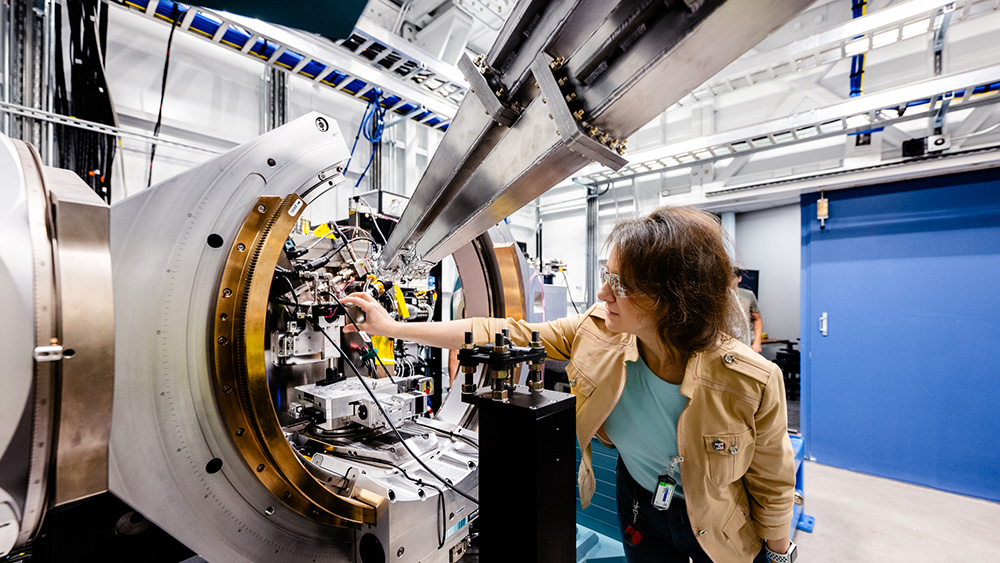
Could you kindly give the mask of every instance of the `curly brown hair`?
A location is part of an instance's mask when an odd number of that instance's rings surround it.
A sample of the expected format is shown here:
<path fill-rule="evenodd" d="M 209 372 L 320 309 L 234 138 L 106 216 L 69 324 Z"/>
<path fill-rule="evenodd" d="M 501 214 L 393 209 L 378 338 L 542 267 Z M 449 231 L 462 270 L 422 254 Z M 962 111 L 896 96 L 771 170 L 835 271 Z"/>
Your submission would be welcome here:
<path fill-rule="evenodd" d="M 637 304 L 650 309 L 656 317 L 657 332 L 667 349 L 685 359 L 716 344 L 720 338 L 729 338 L 738 311 L 730 285 L 734 266 L 726 250 L 720 221 L 712 214 L 690 207 L 660 207 L 647 216 L 620 221 L 613 229 L 606 244 L 612 246 L 617 258 L 620 280 Z"/>

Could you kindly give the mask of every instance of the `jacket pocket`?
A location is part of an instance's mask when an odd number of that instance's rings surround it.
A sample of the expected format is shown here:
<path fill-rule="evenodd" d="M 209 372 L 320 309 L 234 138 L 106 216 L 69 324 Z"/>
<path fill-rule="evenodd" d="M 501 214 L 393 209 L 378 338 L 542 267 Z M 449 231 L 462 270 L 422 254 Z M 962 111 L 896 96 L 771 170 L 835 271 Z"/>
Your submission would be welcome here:
<path fill-rule="evenodd" d="M 567 369 L 567 374 L 571 388 L 572 394 L 576 396 L 576 411 L 578 414 L 587 400 L 594 392 L 596 388 L 596 384 L 586 376 L 584 375 L 570 363 Z"/>
<path fill-rule="evenodd" d="M 596 384 L 571 363 L 567 367 L 567 374 L 571 388 L 572 394 L 582 397 L 588 397 L 593 393 L 596 388 Z"/>
<path fill-rule="evenodd" d="M 762 541 L 753 529 L 749 519 L 738 504 L 734 509 L 733 513 L 723 527 L 723 533 L 735 550 L 744 558 L 752 558 L 761 551 Z"/>
<path fill-rule="evenodd" d="M 709 477 L 714 483 L 723 485 L 731 483 L 741 478 L 746 472 L 753 456 L 754 444 L 752 438 L 752 431 L 748 429 L 742 432 L 723 434 L 704 434 L 703 439 L 706 452 Z"/>

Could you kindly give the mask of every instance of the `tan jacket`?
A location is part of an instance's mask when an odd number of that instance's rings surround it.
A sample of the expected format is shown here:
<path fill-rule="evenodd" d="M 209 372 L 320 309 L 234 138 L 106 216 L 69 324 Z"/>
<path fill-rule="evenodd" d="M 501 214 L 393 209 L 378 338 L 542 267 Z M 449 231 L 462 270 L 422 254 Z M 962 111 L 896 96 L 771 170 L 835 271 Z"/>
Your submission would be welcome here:
<path fill-rule="evenodd" d="M 690 400 L 678 420 L 677 437 L 679 453 L 684 459 L 679 468 L 691 527 L 706 553 L 715 563 L 750 562 L 761 548 L 761 539 L 780 539 L 789 536 L 793 504 L 795 473 L 793 453 L 788 435 L 783 378 L 778 367 L 753 352 L 749 347 L 733 339 L 721 343 L 717 348 L 695 355 L 688 363 L 679 392 Z M 578 478 L 581 503 L 586 509 L 595 491 L 590 442 L 596 437 L 609 444 L 602 427 L 623 393 L 626 373 L 625 362 L 639 359 L 636 338 L 631 334 L 609 332 L 605 327 L 606 311 L 601 303 L 582 315 L 536 324 L 510 319 L 474 319 L 475 342 L 491 342 L 500 328 L 509 328 L 515 345 L 527 345 L 532 330 L 540 330 L 550 360 L 570 360 L 566 371 L 576 400 L 577 437 L 583 453 Z M 717 442 L 726 446 L 717 452 Z"/>

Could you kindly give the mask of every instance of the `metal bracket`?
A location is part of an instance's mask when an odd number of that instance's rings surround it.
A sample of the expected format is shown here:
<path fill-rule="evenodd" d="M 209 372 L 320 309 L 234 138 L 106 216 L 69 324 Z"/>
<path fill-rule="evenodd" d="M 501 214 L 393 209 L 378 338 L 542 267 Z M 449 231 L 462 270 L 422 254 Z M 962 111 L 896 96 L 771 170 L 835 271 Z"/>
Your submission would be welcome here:
<path fill-rule="evenodd" d="M 619 170 L 628 163 L 626 159 L 600 141 L 589 136 L 587 132 L 581 129 L 581 124 L 573 116 L 570 109 L 565 100 L 550 66 L 551 62 L 545 52 L 540 52 L 532 63 L 531 70 L 534 77 L 539 86 L 542 102 L 547 104 L 557 127 L 557 131 L 564 143 L 573 150 L 614 170 Z"/>
<path fill-rule="evenodd" d="M 51 345 L 49 346 L 39 346 L 35 348 L 33 352 L 34 360 L 39 363 L 44 362 L 53 362 L 63 360 L 63 347 L 60 345 Z"/>
<path fill-rule="evenodd" d="M 939 97 L 933 99 L 932 103 L 931 134 L 942 134 L 947 112 L 951 103 L 954 98 L 954 92 L 946 92 Z"/>
<path fill-rule="evenodd" d="M 494 121 L 506 127 L 510 127 L 519 114 L 504 104 L 497 96 L 477 65 L 464 53 L 458 64 L 460 70 L 470 85 L 470 91 L 474 93 L 486 109 L 487 112 Z"/>
<path fill-rule="evenodd" d="M 932 45 L 934 61 L 934 75 L 938 75 L 942 74 L 943 68 L 943 53 L 945 36 L 953 13 L 955 9 L 955 3 L 952 2 L 939 9 L 934 19 L 932 28 L 934 32 Z"/>

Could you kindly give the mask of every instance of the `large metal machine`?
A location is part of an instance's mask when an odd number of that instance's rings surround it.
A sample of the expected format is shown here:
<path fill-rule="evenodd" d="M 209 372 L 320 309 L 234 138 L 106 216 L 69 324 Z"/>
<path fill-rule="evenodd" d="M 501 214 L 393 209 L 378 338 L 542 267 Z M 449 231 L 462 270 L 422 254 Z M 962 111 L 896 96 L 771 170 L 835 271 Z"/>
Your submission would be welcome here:
<path fill-rule="evenodd" d="M 48 510 L 108 491 L 146 519 L 210 562 L 268 561 L 453 562 L 462 556 L 479 509 L 480 477 L 476 410 L 455 395 L 442 405 L 428 405 L 431 379 L 417 367 L 423 352 L 411 343 L 377 341 L 343 333 L 353 313 L 338 300 L 351 291 L 367 291 L 403 321 L 426 321 L 434 304 L 427 282 L 431 266 L 454 255 L 464 288 L 467 314 L 523 317 L 528 267 L 509 234 L 493 225 L 591 161 L 620 168 L 628 136 L 809 4 L 808 0 L 627 0 L 619 2 L 522 0 L 489 54 L 460 63 L 472 87 L 412 198 L 388 235 L 378 225 L 382 211 L 358 209 L 348 217 L 316 218 L 305 213 L 319 197 L 350 198 L 342 173 L 349 152 L 335 121 L 318 114 L 307 115 L 109 208 L 68 172 L 43 167 L 30 146 L 0 136 L 0 292 L 4 297 L 0 341 L 7 365 L 3 378 L 6 400 L 0 415 L 0 556 L 28 558 Z M 511 400 L 496 381 L 480 400 Z"/>

